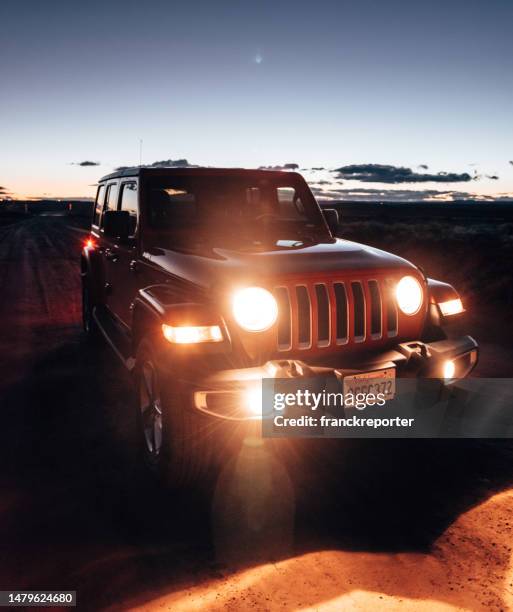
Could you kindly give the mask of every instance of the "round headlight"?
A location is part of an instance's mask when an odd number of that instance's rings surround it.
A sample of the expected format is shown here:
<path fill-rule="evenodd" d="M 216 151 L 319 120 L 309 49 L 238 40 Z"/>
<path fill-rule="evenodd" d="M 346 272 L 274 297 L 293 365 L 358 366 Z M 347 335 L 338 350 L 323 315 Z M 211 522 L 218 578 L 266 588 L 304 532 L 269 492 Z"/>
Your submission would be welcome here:
<path fill-rule="evenodd" d="M 237 323 L 245 330 L 255 332 L 264 331 L 271 327 L 276 321 L 278 314 L 278 306 L 276 300 L 270 292 L 262 288 L 256 287 L 249 287 L 236 292 L 233 298 L 232 307 L 234 317 Z"/>
<path fill-rule="evenodd" d="M 399 307 L 402 312 L 407 315 L 414 315 L 420 310 L 423 300 L 423 291 L 419 282 L 413 276 L 404 276 L 398 283 L 396 287 L 396 299 Z"/>

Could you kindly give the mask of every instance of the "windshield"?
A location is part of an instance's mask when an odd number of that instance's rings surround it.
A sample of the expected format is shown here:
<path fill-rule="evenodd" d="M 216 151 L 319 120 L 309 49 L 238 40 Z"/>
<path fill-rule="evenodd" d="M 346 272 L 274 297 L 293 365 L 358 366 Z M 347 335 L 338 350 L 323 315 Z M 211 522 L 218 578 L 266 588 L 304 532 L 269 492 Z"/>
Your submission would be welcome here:
<path fill-rule="evenodd" d="M 167 243 L 182 246 L 192 245 L 199 242 L 208 242 L 215 246 L 232 245 L 268 245 L 272 243 L 276 246 L 285 248 L 300 242 L 331 240 L 330 235 L 318 206 L 305 182 L 299 178 L 283 176 L 238 176 L 185 175 L 173 177 L 152 177 L 147 180 L 145 194 L 150 227 L 165 234 Z"/>

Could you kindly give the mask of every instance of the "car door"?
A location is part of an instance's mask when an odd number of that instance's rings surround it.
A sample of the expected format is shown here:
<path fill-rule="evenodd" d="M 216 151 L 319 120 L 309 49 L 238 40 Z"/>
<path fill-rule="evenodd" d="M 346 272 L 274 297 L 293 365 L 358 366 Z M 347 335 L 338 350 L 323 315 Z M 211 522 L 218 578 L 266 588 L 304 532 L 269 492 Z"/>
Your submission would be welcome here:
<path fill-rule="evenodd" d="M 132 176 L 120 182 L 118 204 L 117 210 L 127 211 L 130 216 L 129 238 L 124 240 L 115 239 L 111 240 L 109 253 L 107 253 L 108 281 L 109 285 L 108 306 L 112 313 L 127 327 L 131 327 L 131 306 L 137 291 L 138 272 L 137 267 L 137 244 L 138 214 L 138 180 Z"/>
<path fill-rule="evenodd" d="M 105 260 L 103 256 L 103 236 L 101 230 L 102 217 L 105 204 L 106 190 L 106 183 L 100 183 L 98 187 L 97 194 L 94 206 L 94 212 L 91 227 L 91 235 L 97 251 L 100 257 L 96 262 L 100 261 L 100 266 L 95 266 L 94 271 L 94 275 L 91 281 L 94 284 L 96 299 L 102 300 L 104 293 L 106 281 L 106 271 Z"/>
<path fill-rule="evenodd" d="M 113 272 L 111 264 L 114 254 L 114 246 L 115 240 L 111 237 L 106 235 L 104 231 L 104 212 L 111 210 L 116 210 L 118 203 L 118 182 L 111 182 L 106 185 L 104 204 L 101 217 L 99 221 L 99 250 L 101 254 L 103 263 L 104 276 L 105 286 L 104 284 L 106 306 L 111 309 L 112 280 Z"/>

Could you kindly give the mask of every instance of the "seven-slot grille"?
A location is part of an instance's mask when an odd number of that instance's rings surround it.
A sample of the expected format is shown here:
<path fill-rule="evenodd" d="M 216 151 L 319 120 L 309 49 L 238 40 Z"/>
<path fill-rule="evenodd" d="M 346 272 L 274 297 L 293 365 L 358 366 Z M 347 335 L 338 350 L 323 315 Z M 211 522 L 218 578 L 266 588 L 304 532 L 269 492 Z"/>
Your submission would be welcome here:
<path fill-rule="evenodd" d="M 279 351 L 289 351 L 299 349 L 314 349 L 390 338 L 398 335 L 398 313 L 393 293 L 394 280 L 390 279 L 351 280 L 325 282 L 289 283 L 275 287 L 273 291 L 278 303 L 279 315 L 277 330 L 277 347 Z"/>

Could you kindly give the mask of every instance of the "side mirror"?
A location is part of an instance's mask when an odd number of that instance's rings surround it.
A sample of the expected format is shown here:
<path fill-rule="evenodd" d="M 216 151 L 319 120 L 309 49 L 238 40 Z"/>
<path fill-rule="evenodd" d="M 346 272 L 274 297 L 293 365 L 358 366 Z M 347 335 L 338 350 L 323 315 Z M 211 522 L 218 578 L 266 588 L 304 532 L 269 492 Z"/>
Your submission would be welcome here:
<path fill-rule="evenodd" d="M 338 228 L 339 222 L 339 215 L 336 209 L 329 208 L 325 208 L 323 211 L 324 217 L 329 228 L 332 233 L 335 234 Z"/>
<path fill-rule="evenodd" d="M 103 215 L 103 227 L 105 235 L 113 238 L 117 238 L 121 241 L 127 241 L 129 234 L 130 213 L 127 211 L 112 211 L 106 210 Z"/>

